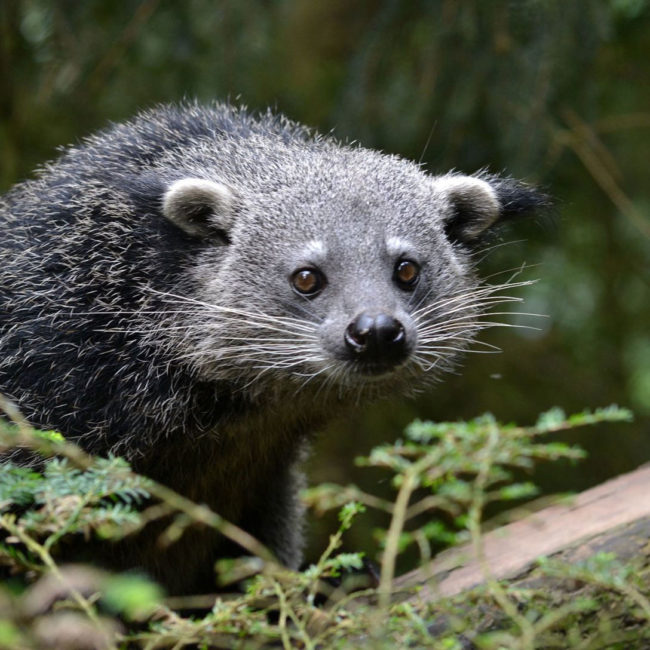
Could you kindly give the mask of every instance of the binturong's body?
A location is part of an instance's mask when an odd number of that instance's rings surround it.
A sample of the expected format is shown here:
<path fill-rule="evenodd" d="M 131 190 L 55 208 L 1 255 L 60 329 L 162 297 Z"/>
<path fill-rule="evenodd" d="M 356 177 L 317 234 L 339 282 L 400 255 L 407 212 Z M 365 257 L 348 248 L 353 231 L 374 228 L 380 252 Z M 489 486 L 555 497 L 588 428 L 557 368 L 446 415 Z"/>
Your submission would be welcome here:
<path fill-rule="evenodd" d="M 301 560 L 301 511 L 296 498 L 301 476 L 296 470 L 305 438 L 342 409 L 381 395 L 413 392 L 439 376 L 484 325 L 483 308 L 498 301 L 498 288 L 480 285 L 473 271 L 471 250 L 500 220 L 541 208 L 544 198 L 525 185 L 491 176 L 430 176 L 408 161 L 313 135 L 303 127 L 270 113 L 255 118 L 242 110 L 219 104 L 157 108 L 87 139 L 4 196 L 0 203 L 0 391 L 14 401 L 34 426 L 58 430 L 93 454 L 122 454 L 141 472 L 208 506 L 256 536 L 290 567 Z M 143 539 L 120 547 L 118 563 L 143 567 L 178 594 L 210 586 L 213 559 L 226 552 L 223 541 L 207 530 L 192 530 L 166 551 Z"/>

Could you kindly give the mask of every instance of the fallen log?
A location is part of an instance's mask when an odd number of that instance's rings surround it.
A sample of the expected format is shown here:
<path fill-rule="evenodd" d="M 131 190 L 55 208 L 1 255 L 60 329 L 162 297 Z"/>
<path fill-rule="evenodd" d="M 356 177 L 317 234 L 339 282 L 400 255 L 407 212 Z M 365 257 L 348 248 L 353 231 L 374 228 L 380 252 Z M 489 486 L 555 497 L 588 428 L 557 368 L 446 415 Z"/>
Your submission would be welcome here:
<path fill-rule="evenodd" d="M 484 534 L 479 558 L 471 544 L 444 551 L 428 564 L 395 580 L 395 587 L 400 591 L 418 587 L 411 598 L 429 602 L 445 597 L 453 596 L 484 583 L 488 575 L 496 579 L 517 579 L 526 575 L 541 557 L 553 557 L 571 563 L 603 551 L 615 553 L 622 561 L 641 556 L 650 557 L 650 464 L 590 489 L 562 503 L 551 506 Z"/>

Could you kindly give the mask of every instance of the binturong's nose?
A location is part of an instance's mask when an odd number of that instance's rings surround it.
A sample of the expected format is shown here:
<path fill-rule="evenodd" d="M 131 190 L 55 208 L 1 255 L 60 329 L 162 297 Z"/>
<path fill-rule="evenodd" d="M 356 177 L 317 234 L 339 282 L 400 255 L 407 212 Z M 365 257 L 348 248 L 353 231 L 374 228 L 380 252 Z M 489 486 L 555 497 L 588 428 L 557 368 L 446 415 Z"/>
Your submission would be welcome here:
<path fill-rule="evenodd" d="M 389 314 L 381 313 L 375 315 L 367 312 L 362 312 L 349 324 L 345 331 L 344 337 L 346 345 L 353 357 L 370 366 L 377 366 L 377 370 L 387 370 L 404 360 L 407 355 L 406 335 L 404 327 L 401 322 Z"/>

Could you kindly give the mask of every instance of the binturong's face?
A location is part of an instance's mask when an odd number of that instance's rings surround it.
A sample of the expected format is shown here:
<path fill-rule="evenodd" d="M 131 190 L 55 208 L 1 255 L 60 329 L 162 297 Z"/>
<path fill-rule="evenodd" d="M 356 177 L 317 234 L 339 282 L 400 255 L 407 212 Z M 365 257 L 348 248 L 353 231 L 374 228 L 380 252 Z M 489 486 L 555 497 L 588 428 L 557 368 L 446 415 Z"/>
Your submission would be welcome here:
<path fill-rule="evenodd" d="M 537 207 L 543 199 L 531 189 L 512 180 L 486 176 L 428 176 L 410 163 L 373 152 L 371 169 L 367 150 L 344 150 L 348 165 L 338 160 L 329 165 L 321 153 L 316 164 L 302 168 L 298 183 L 288 179 L 269 192 L 236 188 L 212 180 L 185 178 L 170 185 L 164 198 L 164 216 L 194 235 L 209 226 L 219 232 L 219 243 L 203 249 L 196 280 L 201 286 L 201 300 L 191 318 L 205 325 L 191 337 L 203 377 L 238 382 L 250 389 L 289 377 L 298 390 L 309 388 L 341 395 L 348 391 L 371 396 L 393 392 L 412 393 L 453 366 L 459 354 L 468 348 L 478 331 L 493 324 L 485 315 L 494 306 L 513 299 L 503 291 L 519 284 L 483 285 L 474 274 L 471 251 L 497 221 Z M 355 165 L 355 151 L 363 151 L 363 166 Z"/>

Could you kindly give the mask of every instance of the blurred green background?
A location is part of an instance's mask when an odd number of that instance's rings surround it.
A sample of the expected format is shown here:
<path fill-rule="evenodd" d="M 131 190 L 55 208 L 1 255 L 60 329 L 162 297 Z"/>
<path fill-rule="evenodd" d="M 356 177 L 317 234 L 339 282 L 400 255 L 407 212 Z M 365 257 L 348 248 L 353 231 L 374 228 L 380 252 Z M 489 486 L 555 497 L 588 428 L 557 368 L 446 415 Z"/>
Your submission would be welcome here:
<path fill-rule="evenodd" d="M 539 330 L 500 329 L 485 333 L 483 339 L 504 349 L 502 354 L 468 356 L 463 372 L 415 401 L 373 405 L 321 435 L 309 465 L 311 481 L 360 482 L 367 490 L 389 492 L 385 477 L 354 469 L 353 458 L 377 443 L 395 439 L 411 418 L 453 419 L 470 417 L 489 410 L 505 421 L 533 422 L 539 412 L 557 404 L 568 411 L 617 403 L 635 410 L 635 424 L 604 427 L 568 437 L 587 448 L 591 458 L 580 465 L 539 468 L 533 477 L 546 491 L 579 490 L 650 460 L 650 191 L 650 3 L 646 0 L 602 0 L 571 2 L 564 0 L 183 0 L 84 0 L 0 0 L 0 189 L 4 190 L 56 154 L 56 148 L 155 103 L 191 98 L 229 99 L 259 110 L 270 106 L 319 129 L 360 143 L 421 161 L 433 173 L 454 168 L 469 173 L 484 167 L 542 184 L 559 200 L 555 223 L 526 223 L 506 234 L 512 244 L 495 249 L 481 265 L 485 276 L 528 265 L 522 277 L 540 281 L 523 292 L 526 310 L 548 316 L 527 321 Z M 348 537 L 351 548 L 366 548 L 374 521 L 370 518 Z M 312 556 L 332 522 L 312 522 Z"/>

